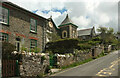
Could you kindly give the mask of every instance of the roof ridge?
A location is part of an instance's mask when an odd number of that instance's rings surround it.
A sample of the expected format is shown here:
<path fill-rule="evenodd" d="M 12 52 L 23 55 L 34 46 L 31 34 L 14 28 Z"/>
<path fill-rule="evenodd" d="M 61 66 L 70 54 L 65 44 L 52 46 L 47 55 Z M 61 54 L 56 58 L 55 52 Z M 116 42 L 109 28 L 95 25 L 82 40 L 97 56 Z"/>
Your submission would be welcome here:
<path fill-rule="evenodd" d="M 77 31 L 81 31 L 93 29 L 94 28 L 86 28 L 88 29 L 83 29 Z"/>

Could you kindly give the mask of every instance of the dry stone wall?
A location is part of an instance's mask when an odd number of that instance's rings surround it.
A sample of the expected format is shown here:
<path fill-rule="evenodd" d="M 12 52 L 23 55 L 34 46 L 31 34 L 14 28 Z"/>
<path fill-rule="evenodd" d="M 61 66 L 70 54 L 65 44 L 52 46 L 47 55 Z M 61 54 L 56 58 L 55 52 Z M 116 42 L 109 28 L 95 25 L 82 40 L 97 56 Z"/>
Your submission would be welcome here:
<path fill-rule="evenodd" d="M 42 61 L 44 62 L 43 63 L 41 62 L 42 58 L 41 60 L 42 55 L 36 54 L 32 55 L 34 54 L 24 54 L 26 55 L 22 55 L 22 60 L 23 61 L 19 62 L 20 72 L 20 76 L 36 76 L 42 73 L 44 74 L 46 67 L 49 66 L 49 56 L 48 55 L 44 55 L 46 59 Z"/>

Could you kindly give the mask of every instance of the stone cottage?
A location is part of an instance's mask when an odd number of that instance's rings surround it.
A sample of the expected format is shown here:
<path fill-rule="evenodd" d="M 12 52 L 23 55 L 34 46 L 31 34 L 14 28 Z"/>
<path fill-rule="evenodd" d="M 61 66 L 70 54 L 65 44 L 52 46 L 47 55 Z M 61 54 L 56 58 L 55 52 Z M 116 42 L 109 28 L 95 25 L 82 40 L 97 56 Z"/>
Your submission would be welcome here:
<path fill-rule="evenodd" d="M 0 24 L 2 28 L 0 30 L 0 41 L 8 41 L 10 43 L 14 44 L 16 47 L 16 51 L 20 51 L 22 46 L 26 47 L 30 52 L 31 50 L 31 49 L 36 47 L 40 48 L 40 51 L 44 51 L 46 43 L 50 41 L 51 38 L 49 34 L 48 36 L 48 33 L 54 33 L 60 36 L 62 39 L 67 38 L 79 38 L 77 37 L 84 39 L 84 38 L 88 39 L 94 36 L 95 35 L 95 31 L 94 27 L 90 29 L 81 30 L 77 31 L 78 26 L 74 24 L 67 14 L 65 18 L 61 24 L 57 27 L 51 17 L 47 19 L 43 17 L 29 11 L 17 5 L 7 1 L 3 1 L 2 3 L 1 1 L 0 12 Z"/>
<path fill-rule="evenodd" d="M 46 40 L 46 32 L 49 31 L 53 33 L 57 33 L 56 28 L 57 30 L 57 28 L 52 20 L 53 19 L 47 19 L 31 12 L 12 3 L 7 1 L 3 1 L 5 2 L 2 2 L 2 7 L 0 6 L 1 11 L 0 16 L 0 23 L 2 28 L 0 30 L 0 41 L 7 41 L 15 45 L 16 46 L 16 50 L 19 52 L 20 51 L 22 46 L 24 46 L 30 50 L 31 48 L 35 48 L 36 47 L 40 48 L 41 51 L 44 50 L 45 45 L 47 41 Z"/>

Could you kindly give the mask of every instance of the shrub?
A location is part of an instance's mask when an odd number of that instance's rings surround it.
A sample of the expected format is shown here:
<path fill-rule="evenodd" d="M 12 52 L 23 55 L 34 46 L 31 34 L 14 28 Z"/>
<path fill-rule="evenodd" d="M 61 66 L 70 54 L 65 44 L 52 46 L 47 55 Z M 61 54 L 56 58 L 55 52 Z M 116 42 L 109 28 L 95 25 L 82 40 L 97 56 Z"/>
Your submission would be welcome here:
<path fill-rule="evenodd" d="M 55 42 L 50 42 L 46 44 L 46 50 L 48 51 L 52 51 L 53 53 L 57 53 L 61 54 L 65 53 L 69 53 L 73 52 L 73 48 L 74 49 L 78 46 L 79 40 L 77 39 L 60 39 L 62 40 L 53 41 Z"/>
<path fill-rule="evenodd" d="M 13 58 L 12 55 L 13 57 L 12 52 L 15 51 L 15 46 L 13 44 L 6 42 L 2 42 L 2 58 L 4 59 L 8 59 Z"/>
<path fill-rule="evenodd" d="M 44 74 L 42 73 L 39 74 L 39 76 L 38 74 L 36 78 L 44 78 Z"/>
<path fill-rule="evenodd" d="M 45 56 L 42 56 L 41 58 L 41 62 L 43 65 L 43 61 L 46 60 Z"/>
<path fill-rule="evenodd" d="M 79 44 L 77 48 L 77 49 L 82 50 L 90 49 L 91 47 L 91 45 L 89 44 Z"/>
<path fill-rule="evenodd" d="M 36 53 L 40 52 L 40 48 L 35 47 L 35 53 Z"/>
<path fill-rule="evenodd" d="M 89 41 L 88 44 L 94 45 L 99 44 L 100 44 L 100 41 Z"/>
<path fill-rule="evenodd" d="M 40 52 L 40 48 L 34 47 L 36 48 L 32 48 L 31 47 L 30 52 L 35 52 L 36 53 Z"/>
<path fill-rule="evenodd" d="M 24 48 L 24 45 L 22 45 L 21 49 L 22 53 L 23 51 L 28 52 L 28 50 L 25 46 Z"/>

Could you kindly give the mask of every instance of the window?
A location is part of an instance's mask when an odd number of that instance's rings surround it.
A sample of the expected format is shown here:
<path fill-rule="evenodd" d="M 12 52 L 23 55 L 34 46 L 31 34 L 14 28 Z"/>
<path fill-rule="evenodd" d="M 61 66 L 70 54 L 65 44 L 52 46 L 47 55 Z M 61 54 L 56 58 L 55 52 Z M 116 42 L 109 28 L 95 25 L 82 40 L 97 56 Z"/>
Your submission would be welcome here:
<path fill-rule="evenodd" d="M 30 31 L 33 32 L 37 32 L 37 24 L 36 20 L 32 19 L 30 21 Z"/>
<path fill-rule="evenodd" d="M 63 31 L 62 33 L 62 37 L 65 38 L 67 37 L 67 31 Z"/>
<path fill-rule="evenodd" d="M 0 33 L 0 41 L 8 41 L 8 34 L 4 33 Z"/>
<path fill-rule="evenodd" d="M 0 7 L 1 10 L 2 8 L 2 12 L 0 14 L 0 23 L 7 24 L 8 24 L 9 16 L 9 15 L 8 11 L 9 13 L 8 9 L 1 7 L 3 8 Z"/>
<path fill-rule="evenodd" d="M 30 46 L 31 44 L 30 48 L 34 48 L 37 47 L 37 40 L 35 40 L 31 39 L 31 42 Z"/>
<path fill-rule="evenodd" d="M 65 38 L 67 34 L 65 33 L 67 32 L 64 32 L 64 36 Z"/>
<path fill-rule="evenodd" d="M 75 31 L 73 31 L 73 39 L 75 36 Z"/>

